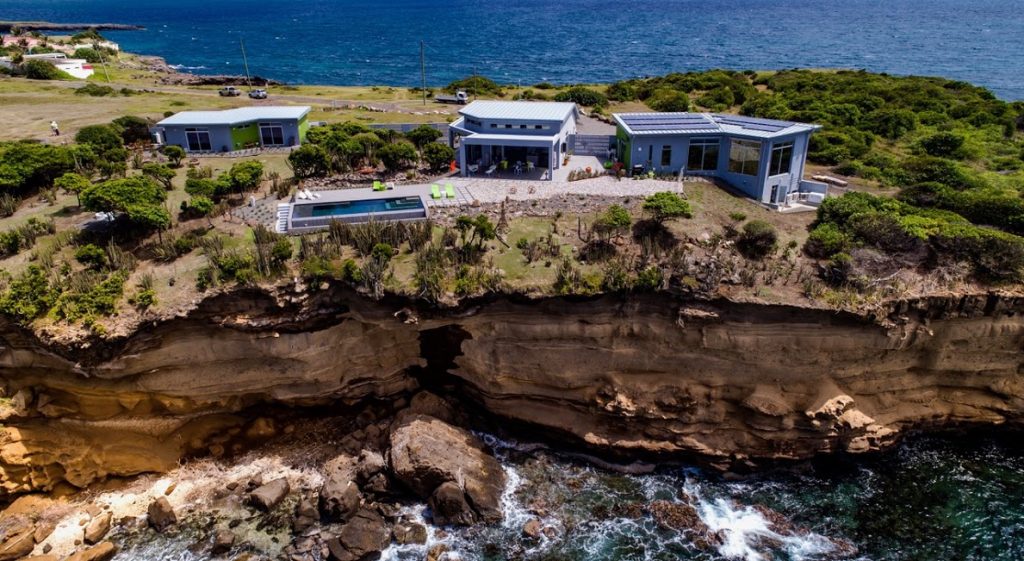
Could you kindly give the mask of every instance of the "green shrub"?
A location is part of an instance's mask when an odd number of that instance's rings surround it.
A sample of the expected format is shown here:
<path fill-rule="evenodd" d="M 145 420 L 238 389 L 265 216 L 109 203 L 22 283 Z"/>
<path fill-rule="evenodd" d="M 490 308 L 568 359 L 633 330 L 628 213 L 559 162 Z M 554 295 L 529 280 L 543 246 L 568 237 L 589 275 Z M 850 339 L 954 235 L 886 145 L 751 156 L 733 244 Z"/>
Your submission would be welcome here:
<path fill-rule="evenodd" d="M 810 233 L 804 247 L 804 251 L 810 256 L 818 258 L 828 258 L 838 253 L 848 251 L 851 245 L 850 237 L 835 224 L 831 223 L 823 223 L 814 228 Z"/>
<path fill-rule="evenodd" d="M 74 255 L 76 260 L 89 268 L 98 270 L 103 268 L 107 262 L 107 256 L 106 251 L 102 248 L 93 244 L 87 244 L 77 248 Z"/>
<path fill-rule="evenodd" d="M 12 280 L 6 291 L 0 294 L 0 312 L 24 324 L 28 323 L 47 312 L 53 305 L 58 293 L 51 287 L 48 277 L 41 267 L 32 263 L 22 274 Z"/>
<path fill-rule="evenodd" d="M 185 157 L 187 153 L 181 146 L 173 145 L 168 145 L 163 148 L 162 152 L 169 160 L 173 168 L 174 167 L 179 167 L 182 161 Z"/>
<path fill-rule="evenodd" d="M 75 95 L 86 95 L 94 97 L 101 97 L 115 95 L 115 90 L 109 86 L 105 86 L 90 82 L 74 90 Z"/>
<path fill-rule="evenodd" d="M 434 171 L 440 171 L 446 169 L 455 158 L 455 151 L 449 146 L 445 144 L 435 143 L 429 143 L 423 149 L 423 156 L 429 168 Z"/>
<path fill-rule="evenodd" d="M 963 135 L 951 132 L 938 132 L 922 139 L 920 142 L 921 147 L 927 155 L 936 157 L 962 159 L 964 155 L 963 150 L 965 139 Z"/>
<path fill-rule="evenodd" d="M 421 149 L 431 143 L 433 143 L 443 136 L 441 131 L 429 125 L 421 125 L 403 134 L 405 137 L 417 147 Z"/>
<path fill-rule="evenodd" d="M 737 249 L 745 256 L 752 259 L 761 259 L 775 251 L 778 237 L 775 227 L 765 221 L 757 220 L 745 223 L 736 242 Z"/>
<path fill-rule="evenodd" d="M 689 98 L 686 93 L 667 88 L 661 88 L 652 93 L 644 102 L 653 110 L 663 112 L 684 112 L 688 111 L 690 107 Z"/>
<path fill-rule="evenodd" d="M 646 212 L 650 213 L 656 222 L 663 222 L 669 219 L 681 217 L 688 218 L 692 217 L 692 211 L 688 202 L 675 193 L 669 192 L 659 192 L 647 197 L 643 204 L 643 208 Z"/>
<path fill-rule="evenodd" d="M 650 266 L 640 271 L 633 286 L 634 289 L 640 291 L 655 291 L 660 289 L 664 281 L 664 276 L 662 270 L 656 266 Z"/>
<path fill-rule="evenodd" d="M 59 70 L 52 64 L 43 60 L 33 59 L 25 62 L 21 65 L 21 69 L 26 78 L 37 80 L 59 80 L 72 79 L 69 75 Z"/>
<path fill-rule="evenodd" d="M 466 78 L 451 82 L 445 89 L 452 93 L 462 89 L 470 95 L 487 95 L 500 96 L 504 94 L 502 88 L 492 80 L 483 76 L 477 75 L 473 75 Z"/>
<path fill-rule="evenodd" d="M 560 102 L 574 102 L 581 106 L 596 107 L 602 107 L 608 105 L 608 99 L 604 94 L 592 89 L 580 86 L 574 86 L 565 91 L 559 93 L 555 95 L 554 100 Z"/>
<path fill-rule="evenodd" d="M 417 153 L 415 147 L 409 142 L 402 141 L 385 145 L 378 150 L 377 155 L 381 160 L 387 170 L 392 171 L 398 171 L 407 169 L 413 165 L 417 159 Z"/>
<path fill-rule="evenodd" d="M 287 161 L 293 172 L 296 178 L 303 179 L 317 177 L 325 177 L 330 173 L 331 167 L 331 160 L 326 150 L 321 146 L 314 144 L 305 144 L 294 150 L 289 155 Z"/>

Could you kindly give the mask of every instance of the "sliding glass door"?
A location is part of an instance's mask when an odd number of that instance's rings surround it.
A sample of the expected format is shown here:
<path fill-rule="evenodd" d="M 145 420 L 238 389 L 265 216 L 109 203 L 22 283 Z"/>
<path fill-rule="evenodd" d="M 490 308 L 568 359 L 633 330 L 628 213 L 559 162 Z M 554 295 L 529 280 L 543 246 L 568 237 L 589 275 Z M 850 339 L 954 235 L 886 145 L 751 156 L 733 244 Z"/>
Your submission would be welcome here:
<path fill-rule="evenodd" d="M 209 132 L 207 129 L 186 128 L 185 131 L 188 151 L 193 152 L 208 152 L 212 151 L 212 145 Z"/>
<path fill-rule="evenodd" d="M 283 128 L 280 124 L 268 123 L 262 123 L 259 125 L 260 131 L 261 144 L 264 146 L 284 146 L 284 141 Z"/>

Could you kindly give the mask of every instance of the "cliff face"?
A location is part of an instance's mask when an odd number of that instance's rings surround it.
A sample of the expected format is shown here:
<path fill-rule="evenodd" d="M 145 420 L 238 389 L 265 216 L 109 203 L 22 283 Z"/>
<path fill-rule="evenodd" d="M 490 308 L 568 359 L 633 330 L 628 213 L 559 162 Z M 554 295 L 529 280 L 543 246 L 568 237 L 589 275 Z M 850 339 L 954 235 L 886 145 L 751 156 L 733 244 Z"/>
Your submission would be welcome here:
<path fill-rule="evenodd" d="M 1019 424 L 1024 414 L 1023 301 L 987 296 L 899 303 L 877 321 L 818 310 L 728 303 L 686 303 L 665 295 L 573 301 L 555 299 L 527 302 L 496 300 L 442 315 L 402 308 L 402 303 L 372 303 L 350 292 L 326 291 L 310 296 L 242 292 L 208 301 L 188 316 L 155 325 L 126 339 L 82 348 L 52 348 L 14 325 L 0 324 L 0 373 L 12 402 L 0 438 L 0 485 L 7 494 L 49 488 L 63 481 L 80 487 L 103 477 L 169 469 L 185 454 L 222 453 L 245 442 L 259 442 L 266 405 L 313 406 L 399 396 L 416 387 L 422 377 L 455 379 L 460 394 L 497 416 L 518 421 L 609 451 L 702 455 L 724 463 L 801 458 L 832 451 L 862 452 L 886 447 L 908 430 L 963 424 Z"/>

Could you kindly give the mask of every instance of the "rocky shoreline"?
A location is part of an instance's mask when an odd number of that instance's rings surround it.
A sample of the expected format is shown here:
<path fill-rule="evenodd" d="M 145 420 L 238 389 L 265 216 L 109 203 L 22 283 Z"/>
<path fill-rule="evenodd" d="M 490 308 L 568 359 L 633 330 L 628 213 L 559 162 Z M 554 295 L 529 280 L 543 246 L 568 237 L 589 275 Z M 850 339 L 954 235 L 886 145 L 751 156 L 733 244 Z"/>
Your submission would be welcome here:
<path fill-rule="evenodd" d="M 501 496 L 511 483 L 489 450 L 471 431 L 489 426 L 615 461 L 694 459 L 721 470 L 741 472 L 824 454 L 853 454 L 888 449 L 910 432 L 976 426 L 1020 427 L 1024 412 L 1021 346 L 1024 342 L 1024 299 L 994 293 L 891 302 L 872 317 L 805 308 L 696 299 L 668 293 L 572 298 L 492 296 L 440 310 L 392 297 L 373 302 L 345 286 L 240 289 L 212 297 L 184 316 L 162 320 L 121 338 L 44 343 L 32 332 L 0 320 L 0 375 L 7 401 L 0 436 L 0 490 L 12 504 L 0 520 L 15 516 L 44 492 L 56 501 L 28 522 L 17 518 L 0 525 L 0 552 L 25 550 L 90 559 L 113 555 L 100 538 L 107 516 L 81 510 L 108 489 L 117 488 L 118 504 L 134 484 L 129 507 L 110 509 L 116 547 L 128 548 L 139 531 L 153 539 L 147 511 L 155 499 L 166 497 L 190 543 L 205 551 L 216 546 L 254 555 L 293 555 L 292 559 L 355 559 L 393 543 L 421 539 L 425 520 L 429 536 L 450 525 L 490 524 L 502 519 Z M 670 526 L 691 517 L 676 504 L 629 507 Z M 47 519 L 69 517 L 63 497 L 86 503 L 63 533 L 46 537 Z M 525 535 L 558 532 L 538 504 Z M 183 477 L 182 461 L 211 470 Z M 421 504 L 431 518 L 411 515 L 408 505 Z M 223 504 L 237 514 L 211 514 L 209 507 Z M 252 529 L 231 534 L 231 523 Z"/>

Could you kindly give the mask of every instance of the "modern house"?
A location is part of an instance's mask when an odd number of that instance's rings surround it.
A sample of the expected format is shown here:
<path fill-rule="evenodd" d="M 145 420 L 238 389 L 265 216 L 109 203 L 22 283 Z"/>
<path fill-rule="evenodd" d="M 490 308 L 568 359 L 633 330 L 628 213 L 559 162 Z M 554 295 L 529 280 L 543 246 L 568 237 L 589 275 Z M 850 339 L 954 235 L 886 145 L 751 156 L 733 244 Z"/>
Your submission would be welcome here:
<path fill-rule="evenodd" d="M 497 170 L 512 172 L 525 178 L 552 179 L 552 170 L 559 169 L 568 150 L 570 136 L 575 135 L 579 114 L 575 102 L 490 101 L 474 101 L 459 111 L 461 117 L 449 126 L 449 143 L 456 151 L 462 175 L 492 175 Z"/>
<path fill-rule="evenodd" d="M 628 113 L 613 115 L 617 125 L 616 143 L 618 156 L 632 173 L 684 174 L 690 176 L 710 176 L 720 179 L 750 197 L 767 205 L 782 206 L 800 201 L 819 203 L 825 196 L 827 185 L 802 179 L 810 136 L 822 127 L 816 125 L 722 114 L 688 113 Z"/>
<path fill-rule="evenodd" d="M 180 112 L 157 123 L 151 130 L 155 142 L 160 145 L 178 145 L 191 153 L 227 152 L 258 147 L 285 147 L 296 146 L 302 143 L 310 126 L 307 117 L 311 109 L 309 106 L 259 106 L 216 111 L 188 111 Z"/>

